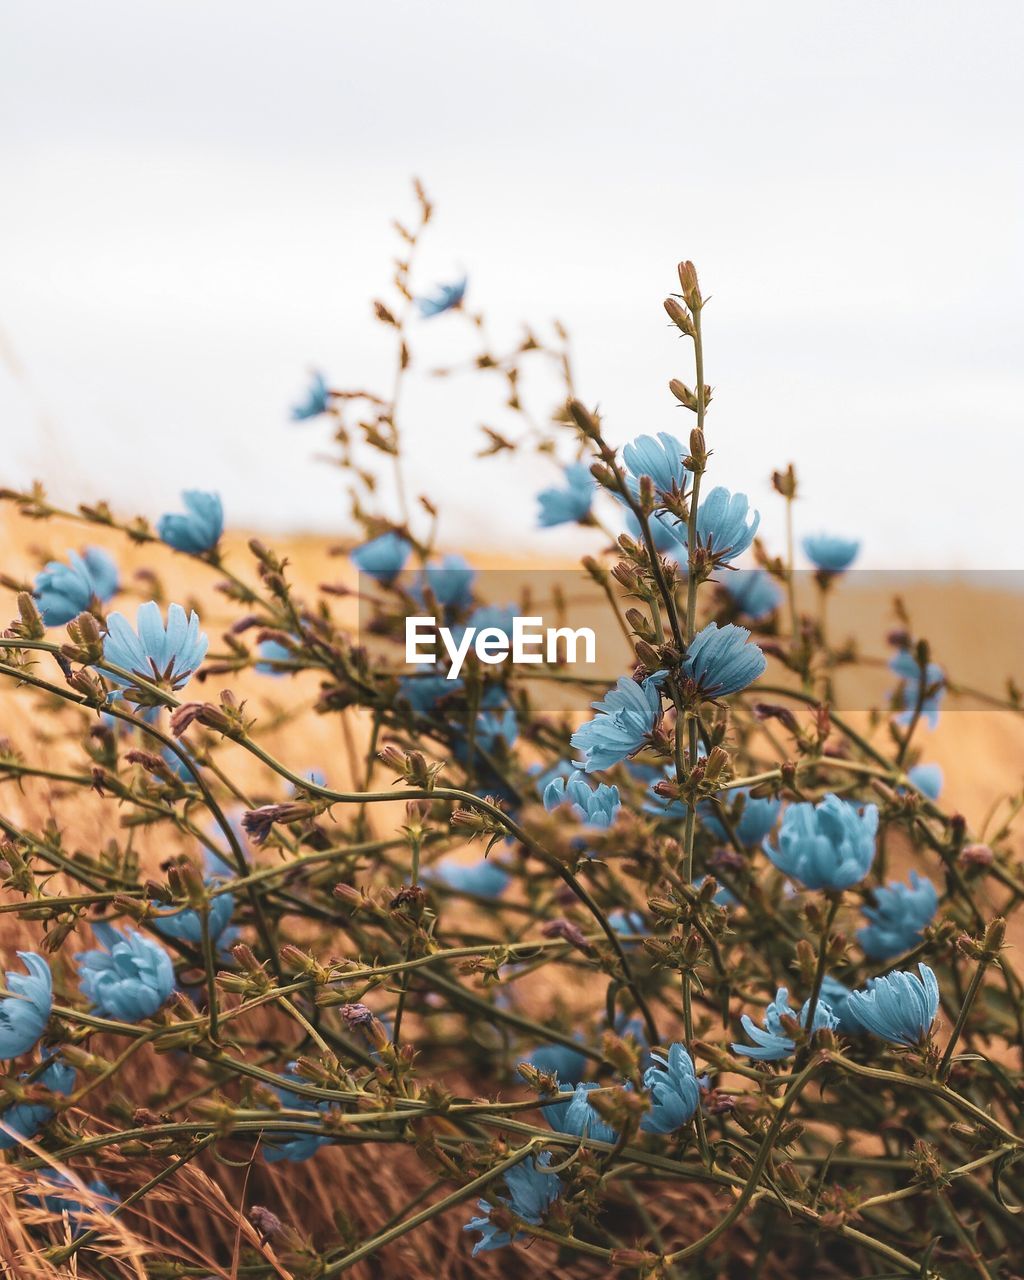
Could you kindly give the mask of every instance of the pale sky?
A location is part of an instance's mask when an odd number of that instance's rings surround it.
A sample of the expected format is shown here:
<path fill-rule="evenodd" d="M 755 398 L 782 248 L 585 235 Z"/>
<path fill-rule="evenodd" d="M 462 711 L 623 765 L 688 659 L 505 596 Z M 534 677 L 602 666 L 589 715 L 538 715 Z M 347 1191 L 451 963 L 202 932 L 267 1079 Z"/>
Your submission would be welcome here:
<path fill-rule="evenodd" d="M 419 174 L 437 203 L 423 284 L 470 272 L 470 300 L 505 338 L 557 316 L 571 329 L 582 397 L 600 404 L 613 440 L 690 425 L 666 392 L 667 379 L 693 373 L 660 308 L 680 257 L 694 258 L 713 301 L 706 312 L 707 374 L 718 394 L 709 423 L 715 482 L 749 492 L 774 539 L 782 527 L 769 471 L 794 459 L 803 484 L 800 527 L 863 535 L 868 566 L 1023 567 L 1017 515 L 1024 446 L 1021 222 L 1024 11 L 1018 3 L 810 3 L 570 2 L 314 3 L 13 1 L 0 18 L 3 197 L 0 207 L 0 484 L 42 478 L 62 501 L 108 497 L 127 512 L 160 515 L 184 487 L 218 487 L 234 525 L 346 532 L 346 502 L 339 474 L 315 461 L 327 431 L 287 420 L 314 364 L 337 386 L 377 384 L 388 376 L 390 349 L 369 308 L 389 277 L 392 216 L 409 214 L 408 179 Z M 443 541 L 529 552 L 585 549 L 587 534 L 535 532 L 535 492 L 553 478 L 538 462 L 473 462 L 480 421 L 502 424 L 491 385 L 412 382 L 404 413 L 416 482 L 444 505 Z M 425 365 L 467 350 L 462 325 L 448 316 L 422 327 Z"/>

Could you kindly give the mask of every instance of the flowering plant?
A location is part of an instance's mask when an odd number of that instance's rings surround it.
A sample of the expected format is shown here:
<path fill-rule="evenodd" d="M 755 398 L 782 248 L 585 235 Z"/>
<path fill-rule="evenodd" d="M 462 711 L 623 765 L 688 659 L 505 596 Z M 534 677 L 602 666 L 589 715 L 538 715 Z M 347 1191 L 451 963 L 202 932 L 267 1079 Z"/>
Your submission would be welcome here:
<path fill-rule="evenodd" d="M 766 544 L 749 497 L 706 481 L 712 465 L 702 285 L 687 261 L 664 308 L 695 369 L 669 389 L 689 428 L 612 445 L 609 425 L 575 387 L 564 333 L 493 351 L 466 278 L 419 293 L 410 265 L 433 210 L 419 187 L 419 223 L 404 228 L 394 297 L 374 308 L 397 353 L 391 392 L 336 389 L 320 373 L 292 412 L 296 423 L 328 424 L 353 488 L 348 578 L 312 590 L 283 555 L 254 539 L 241 550 L 216 494 L 193 489 L 154 526 L 101 505 L 61 509 L 39 488 L 2 496 L 28 520 L 84 523 L 110 547 L 41 562 L 35 578 L 4 565 L 12 621 L 0 640 L 11 739 L 0 746 L 0 825 L 8 971 L 0 1000 L 5 1185 L 16 1222 L 0 1243 L 8 1271 L 31 1256 L 31 1273 L 164 1276 L 521 1275 L 527 1247 L 537 1274 L 673 1277 L 686 1274 L 992 1276 L 1019 1235 L 1023 981 L 1004 950 L 1006 920 L 1024 900 L 1011 816 L 991 832 L 941 802 L 942 773 L 921 758 L 924 726 L 957 689 L 907 620 L 893 640 L 896 686 L 865 724 L 843 714 L 834 682 L 859 655 L 830 635 L 824 606 L 859 551 L 856 540 L 812 533 L 805 543 L 815 575 L 798 582 L 791 524 L 798 483 L 792 466 L 772 478 L 791 525 L 784 553 Z M 522 428 L 487 429 L 486 454 L 512 455 L 536 446 L 558 466 L 538 496 L 541 528 L 576 523 L 593 542 L 585 570 L 630 645 L 628 668 L 595 676 L 551 655 L 528 666 L 490 664 L 481 650 L 413 672 L 396 642 L 409 615 L 433 617 L 454 638 L 501 629 L 508 602 L 480 599 L 473 565 L 438 548 L 436 505 L 408 499 L 399 402 L 419 324 L 470 326 L 480 375 L 502 380 Z M 545 427 L 521 405 L 522 369 L 544 359 L 566 378 Z"/>

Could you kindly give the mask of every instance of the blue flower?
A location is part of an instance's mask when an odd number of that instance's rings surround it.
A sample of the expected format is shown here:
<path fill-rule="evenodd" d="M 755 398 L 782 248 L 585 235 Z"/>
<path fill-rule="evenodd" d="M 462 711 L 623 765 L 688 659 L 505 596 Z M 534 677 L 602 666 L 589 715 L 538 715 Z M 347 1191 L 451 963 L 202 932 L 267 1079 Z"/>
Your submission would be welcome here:
<path fill-rule="evenodd" d="M 693 1117 L 699 1104 L 700 1086 L 692 1058 L 683 1045 L 677 1042 L 670 1046 L 667 1059 L 657 1052 L 651 1054 L 656 1064 L 648 1068 L 643 1077 L 644 1086 L 651 1094 L 652 1106 L 641 1122 L 641 1129 L 647 1132 L 662 1134 L 674 1133 Z"/>
<path fill-rule="evenodd" d="M 211 550 L 217 545 L 223 532 L 223 507 L 219 494 L 194 490 L 186 490 L 181 495 L 188 514 L 164 514 L 157 523 L 158 534 L 165 543 L 180 551 L 196 554 Z"/>
<path fill-rule="evenodd" d="M 268 675 L 278 678 L 294 673 L 274 664 L 294 662 L 295 656 L 289 647 L 274 639 L 268 639 L 260 643 L 258 650 L 261 660 L 255 664 L 255 670 L 262 675 Z"/>
<path fill-rule="evenodd" d="M 561 1086 L 560 1093 L 568 1096 L 568 1101 L 544 1108 L 544 1114 L 553 1130 L 567 1134 L 612 1143 L 616 1141 L 617 1135 L 614 1129 L 601 1119 L 589 1102 L 588 1096 L 589 1092 L 602 1086 L 592 1082 L 582 1082 L 572 1086 Z"/>
<path fill-rule="evenodd" d="M 803 548 L 807 556 L 818 569 L 831 573 L 839 573 L 849 568 L 859 552 L 860 546 L 859 540 L 820 533 L 804 537 Z"/>
<path fill-rule="evenodd" d="M 759 621 L 773 613 L 783 598 L 781 590 L 769 575 L 762 570 L 738 570 L 727 573 L 721 582 L 737 610 L 754 621 Z"/>
<path fill-rule="evenodd" d="M 623 448 L 623 460 L 627 470 L 626 483 L 633 497 L 639 498 L 641 477 L 646 475 L 651 478 L 656 493 L 683 495 L 689 486 L 690 474 L 682 463 L 689 452 L 676 437 L 661 431 L 656 438 L 644 434 Z"/>
<path fill-rule="evenodd" d="M 428 564 L 423 571 L 423 576 L 438 603 L 444 606 L 457 608 L 468 604 L 471 598 L 472 585 L 476 576 L 476 572 L 461 555 L 446 555 L 439 564 Z"/>
<path fill-rule="evenodd" d="M 54 1109 L 45 1102 L 37 1101 L 20 1101 L 12 1104 L 0 1113 L 0 1122 L 5 1128 L 0 1130 L 0 1151 L 19 1145 L 19 1139 L 34 1137 L 53 1119 Z M 44 1087 L 52 1092 L 67 1096 L 74 1088 L 76 1071 L 57 1056 L 53 1056 L 33 1083 Z M 27 1081 L 27 1074 L 22 1074 L 18 1079 Z"/>
<path fill-rule="evenodd" d="M 781 808 L 781 801 L 773 798 L 757 798 L 750 796 L 751 788 L 745 787 L 732 792 L 723 793 L 720 799 L 727 800 L 731 794 L 744 799 L 738 820 L 734 813 L 730 813 L 733 829 L 740 843 L 747 848 L 759 846 L 773 829 Z M 706 829 L 719 840 L 728 840 L 728 833 L 712 804 L 709 800 L 698 806 L 698 811 Z"/>
<path fill-rule="evenodd" d="M 55 1215 L 66 1213 L 72 1236 L 77 1236 L 94 1225 L 94 1219 L 98 1213 L 109 1213 L 121 1199 L 104 1181 L 97 1179 L 83 1184 L 90 1196 L 84 1200 L 78 1186 L 65 1174 L 48 1171 L 39 1175 L 37 1186 L 38 1193 L 24 1192 L 24 1201 L 33 1207 L 42 1208 Z"/>
<path fill-rule="evenodd" d="M 544 1152 L 538 1157 L 530 1157 L 505 1172 L 504 1179 L 511 1198 L 498 1197 L 499 1201 L 510 1208 L 517 1217 L 533 1225 L 539 1225 L 551 1205 L 561 1193 L 564 1185 L 556 1174 L 544 1172 L 551 1163 L 550 1153 Z M 474 1245 L 473 1255 L 503 1247 L 515 1239 L 522 1238 L 523 1233 L 517 1232 L 514 1237 L 491 1222 L 489 1216 L 493 1206 L 485 1200 L 479 1200 L 478 1207 L 484 1216 L 473 1218 L 463 1229 L 481 1232 L 482 1238 Z"/>
<path fill-rule="evenodd" d="M 588 772 L 609 768 L 643 746 L 654 728 L 660 715 L 661 699 L 658 680 L 652 677 L 639 684 L 627 677 L 621 677 L 603 699 L 591 704 L 599 714 L 578 729 L 571 737 L 571 745 L 584 754 L 583 768 Z"/>
<path fill-rule="evenodd" d="M 546 810 L 550 812 L 567 803 L 571 805 L 574 813 L 581 821 L 598 828 L 607 828 L 611 826 L 620 808 L 619 788 L 601 783 L 593 789 L 581 771 L 575 770 L 567 781 L 560 777 L 550 782 L 544 792 L 543 801 Z"/>
<path fill-rule="evenodd" d="M 696 520 L 698 546 L 708 553 L 714 564 L 728 564 L 750 547 L 759 526 L 760 514 L 751 509 L 747 496 L 741 493 L 732 494 L 728 489 L 720 486 L 713 489 L 699 504 Z M 684 523 L 678 527 L 680 540 L 685 546 L 688 541 L 688 530 Z"/>
<path fill-rule="evenodd" d="M 0 997 L 0 1059 L 10 1059 L 25 1053 L 38 1042 L 46 1028 L 52 1008 L 52 978 L 48 962 L 36 953 L 19 951 L 17 953 L 28 974 L 7 971 L 5 986 L 10 994 Z"/>
<path fill-rule="evenodd" d="M 857 937 L 864 952 L 869 958 L 877 960 L 890 958 L 905 952 L 921 941 L 924 927 L 931 922 L 938 908 L 938 894 L 933 884 L 912 870 L 910 874 L 910 885 L 892 881 L 887 887 L 875 890 L 875 907 L 863 907 L 864 914 L 871 923 L 858 931 Z"/>
<path fill-rule="evenodd" d="M 741 1024 L 754 1046 L 732 1043 L 732 1052 L 761 1061 L 776 1061 L 791 1055 L 795 1049 L 795 1042 L 788 1033 L 782 1022 L 784 1016 L 796 1019 L 797 1015 L 788 1002 L 788 989 L 784 987 L 778 989 L 776 997 L 765 1009 L 763 1029 L 757 1026 L 747 1014 L 741 1016 Z M 820 996 L 814 1014 L 812 1033 L 824 1028 L 836 1029 L 839 1024 L 829 1005 Z M 798 1024 L 806 1030 L 810 1002 L 806 1001 L 800 1012 Z"/>
<path fill-rule="evenodd" d="M 925 963 L 919 963 L 920 978 L 906 971 L 897 971 L 882 977 L 869 979 L 865 990 L 854 991 L 848 998 L 848 1008 L 857 1021 L 868 1031 L 889 1042 L 911 1046 L 925 1040 L 937 1013 L 939 1002 L 939 989 L 934 973 Z"/>
<path fill-rule="evenodd" d="M 909 780 L 916 789 L 933 801 L 938 800 L 941 794 L 944 780 L 943 770 L 940 765 L 932 763 L 921 763 L 911 768 L 907 775 Z"/>
<path fill-rule="evenodd" d="M 326 381 L 320 372 L 314 370 L 305 399 L 297 403 L 292 407 L 291 416 L 294 421 L 308 420 L 328 412 L 330 405 L 330 394 Z"/>
<path fill-rule="evenodd" d="M 464 274 L 461 279 L 451 284 L 442 284 L 437 286 L 432 294 L 417 298 L 416 303 L 422 317 L 430 318 L 461 306 L 468 286 L 468 279 Z"/>
<path fill-rule="evenodd" d="M 923 675 L 919 664 L 914 655 L 907 649 L 902 649 L 890 662 L 890 670 L 900 678 L 901 682 L 898 691 L 903 710 L 896 716 L 897 722 L 905 726 L 913 721 L 919 698 L 921 702 L 920 714 L 933 729 L 937 726 L 940 705 L 944 692 L 944 672 L 937 663 L 927 662 Z"/>
<path fill-rule="evenodd" d="M 184 908 L 179 911 L 154 917 L 152 921 L 153 927 L 164 936 L 198 945 L 202 943 L 202 925 L 200 913 L 192 908 Z M 225 892 L 209 898 L 208 926 L 211 943 L 216 945 L 230 924 L 235 904 L 233 893 Z M 207 880 L 208 886 L 215 882 Z"/>
<path fill-rule="evenodd" d="M 838 1030 L 846 1034 L 858 1034 L 863 1032 L 863 1028 L 849 1007 L 849 998 L 852 993 L 850 989 L 833 976 L 826 974 L 823 979 L 820 995 L 820 999 L 828 1005 L 838 1022 Z"/>
<path fill-rule="evenodd" d="M 357 569 L 385 585 L 389 585 L 398 577 L 410 555 L 412 548 L 408 541 L 393 531 L 389 531 L 354 549 L 349 556 Z"/>
<path fill-rule="evenodd" d="M 493 898 L 501 895 L 510 881 L 509 873 L 497 862 L 485 858 L 473 864 L 460 863 L 453 859 L 445 859 L 431 867 L 431 872 L 448 887 L 456 891 L 482 897 Z"/>
<path fill-rule="evenodd" d="M 538 522 L 541 527 L 552 527 L 568 523 L 578 523 L 586 521 L 590 514 L 595 484 L 588 467 L 582 463 L 574 463 L 565 467 L 564 472 L 567 484 L 565 488 L 548 488 L 538 494 L 540 509 Z"/>
<path fill-rule="evenodd" d="M 444 675 L 426 675 L 414 677 L 405 677 L 399 680 L 399 697 L 407 703 L 416 715 L 426 717 L 433 713 L 438 703 L 444 698 L 462 690 L 464 686 L 462 679 L 450 680 Z"/>
<path fill-rule="evenodd" d="M 755 643 L 749 643 L 750 631 L 731 623 L 720 628 L 716 622 L 710 622 L 695 635 L 688 648 L 682 667 L 684 675 L 695 683 L 703 699 L 713 700 L 742 690 L 762 675 L 767 667 L 767 662 L 760 648 Z"/>
<path fill-rule="evenodd" d="M 584 1054 L 565 1045 L 552 1044 L 537 1047 L 529 1056 L 529 1062 L 539 1070 L 556 1075 L 560 1080 L 575 1083 L 586 1069 L 587 1059 Z"/>
<path fill-rule="evenodd" d="M 132 628 L 125 616 L 118 612 L 111 613 L 107 620 L 108 632 L 104 641 L 104 660 L 151 683 L 165 683 L 175 690 L 183 686 L 202 662 L 208 647 L 207 636 L 199 631 L 199 618 L 193 610 L 187 618 L 183 608 L 176 603 L 169 604 L 165 628 L 159 606 L 154 602 L 147 602 L 137 610 L 136 629 Z M 118 683 L 124 683 L 123 677 L 111 676 Z"/>
<path fill-rule="evenodd" d="M 507 706 L 480 712 L 477 717 L 475 739 L 476 747 L 488 754 L 494 753 L 500 739 L 508 749 L 515 744 L 518 734 L 518 724 L 516 716 L 512 708 Z"/>
<path fill-rule="evenodd" d="M 80 953 L 75 957 L 83 993 L 101 1015 L 133 1023 L 154 1015 L 169 998 L 174 986 L 174 972 L 170 957 L 160 944 L 131 929 L 123 933 L 105 922 L 97 920 L 91 927 L 102 948 Z"/>
<path fill-rule="evenodd" d="M 73 551 L 68 553 L 69 564 L 51 560 L 37 576 L 33 592 L 45 625 L 50 626 L 64 625 L 91 607 L 94 600 L 104 602 L 110 599 L 118 589 L 118 575 L 115 563 L 106 552 L 91 546 L 80 555 Z"/>
<path fill-rule="evenodd" d="M 264 1158 L 269 1163 L 277 1163 L 282 1161 L 299 1162 L 309 1158 L 330 1141 L 327 1136 L 301 1131 L 275 1131 L 272 1136 L 265 1136 L 262 1146 Z M 273 1087 L 284 1109 L 308 1112 L 312 1115 L 328 1113 L 331 1104 L 325 1099 L 317 1099 L 296 1093 L 283 1085 Z M 282 1081 L 297 1083 L 309 1083 L 293 1070 L 294 1064 L 289 1064 L 289 1068 L 282 1077 Z"/>
<path fill-rule="evenodd" d="M 829 793 L 818 805 L 803 803 L 790 805 L 784 814 L 777 849 L 765 845 L 769 858 L 780 871 L 810 889 L 842 890 L 862 881 L 868 874 L 875 856 L 875 842 L 878 825 L 878 809 L 871 803 L 859 810 Z"/>

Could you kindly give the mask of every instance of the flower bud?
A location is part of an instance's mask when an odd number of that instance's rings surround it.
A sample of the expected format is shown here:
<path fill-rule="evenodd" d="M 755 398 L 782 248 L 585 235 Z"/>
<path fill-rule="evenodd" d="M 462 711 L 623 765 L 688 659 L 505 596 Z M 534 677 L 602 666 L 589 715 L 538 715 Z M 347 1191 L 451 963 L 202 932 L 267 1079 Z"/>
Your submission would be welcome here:
<path fill-rule="evenodd" d="M 275 824 L 286 825 L 311 819 L 324 810 L 322 806 L 297 802 L 266 805 L 254 810 L 246 810 L 242 817 L 242 828 L 255 844 L 260 845 L 266 842 Z"/>
<path fill-rule="evenodd" d="M 562 938 L 584 953 L 589 953 L 592 949 L 579 927 L 565 918 L 558 918 L 545 924 L 541 931 L 545 938 Z"/>
<path fill-rule="evenodd" d="M 689 442 L 690 453 L 684 464 L 688 470 L 694 473 L 703 473 L 707 468 L 708 454 L 704 432 L 699 428 L 695 428 L 691 431 Z"/>
<path fill-rule="evenodd" d="M 591 556 L 584 556 L 582 560 L 582 566 L 589 576 L 599 585 L 606 585 L 608 576 L 606 569 Z"/>
<path fill-rule="evenodd" d="M 715 745 L 711 750 L 706 758 L 703 777 L 706 784 L 718 791 L 723 783 L 727 781 L 730 774 L 730 755 L 723 747 Z"/>
<path fill-rule="evenodd" d="M 578 399 L 572 398 L 568 403 L 567 408 L 569 416 L 584 436 L 590 439 L 597 439 L 600 434 L 600 420 L 598 415 L 592 413 Z"/>
<path fill-rule="evenodd" d="M 756 719 L 762 722 L 771 719 L 777 719 L 795 736 L 799 736 L 801 731 L 795 716 L 791 709 L 781 705 L 757 702 L 753 706 L 753 713 Z"/>
<path fill-rule="evenodd" d="M 325 982 L 328 976 L 325 968 L 312 956 L 290 943 L 286 943 L 280 947 L 279 952 L 280 960 L 319 983 Z"/>
<path fill-rule="evenodd" d="M 346 883 L 337 883 L 333 890 L 333 895 L 347 905 L 354 909 L 364 905 L 366 900 L 363 892 L 354 886 Z"/>
<path fill-rule="evenodd" d="M 673 296 L 664 300 L 664 308 L 670 319 L 682 333 L 691 338 L 695 336 L 695 330 L 691 318 L 682 305 Z"/>
<path fill-rule="evenodd" d="M 964 846 L 960 852 L 958 861 L 967 867 L 987 867 L 991 865 L 994 859 L 994 853 L 989 845 L 981 843 L 973 843 Z"/>
<path fill-rule="evenodd" d="M 797 491 L 797 480 L 795 470 L 791 463 L 785 472 L 774 471 L 772 475 L 772 484 L 776 491 L 782 496 L 788 499 L 796 498 Z"/>
<path fill-rule="evenodd" d="M 710 1115 L 716 1116 L 732 1112 L 736 1106 L 736 1097 L 716 1088 L 709 1091 L 704 1098 L 704 1110 Z"/>
<path fill-rule="evenodd" d="M 679 379 L 672 379 L 669 384 L 669 390 L 678 402 L 695 413 L 699 409 L 697 398 L 691 389 Z"/>
<path fill-rule="evenodd" d="M 426 790 L 432 790 L 438 774 L 444 769 L 444 764 L 428 760 L 424 754 L 417 750 L 403 751 L 394 743 L 387 743 L 378 753 L 378 757 L 385 765 L 401 775 L 408 784 Z"/>
<path fill-rule="evenodd" d="M 261 1205 L 252 1205 L 249 1214 L 249 1219 L 264 1240 L 270 1240 L 280 1235 L 284 1229 L 281 1220 L 272 1211 Z"/>
<path fill-rule="evenodd" d="M 661 657 L 656 649 L 645 640 L 641 639 L 634 642 L 634 650 L 637 661 L 647 672 L 654 672 L 661 669 L 663 665 Z"/>
<path fill-rule="evenodd" d="M 34 640 L 42 640 L 45 636 L 45 627 L 35 601 L 31 594 L 27 592 L 18 592 L 17 601 L 20 618 L 20 625 L 17 629 L 19 638 Z"/>
<path fill-rule="evenodd" d="M 171 731 L 175 737 L 180 737 L 191 724 L 195 721 L 224 735 L 230 735 L 235 728 L 231 717 L 221 709 L 210 703 L 187 702 L 178 707 L 172 714 L 170 722 Z"/>
<path fill-rule="evenodd" d="M 681 291 L 684 300 L 692 312 L 698 311 L 702 306 L 703 301 L 699 285 L 696 269 L 692 261 L 687 260 L 679 263 L 677 268 Z"/>
<path fill-rule="evenodd" d="M 640 580 L 635 570 L 623 561 L 618 561 L 611 571 L 612 575 L 627 592 L 634 593 L 638 592 L 640 587 Z"/>
<path fill-rule="evenodd" d="M 672 899 L 665 897 L 653 897 L 648 900 L 648 908 L 654 914 L 662 918 L 669 919 L 674 919 L 678 913 L 678 906 Z"/>
<path fill-rule="evenodd" d="M 619 1076 L 625 1079 L 638 1079 L 640 1072 L 641 1050 L 634 1037 L 630 1036 L 628 1040 L 610 1031 L 605 1031 L 602 1041 L 602 1050 L 605 1058 L 615 1069 Z"/>
<path fill-rule="evenodd" d="M 988 956 L 996 956 L 1002 948 L 1006 932 L 1006 922 L 1004 918 L 1000 917 L 990 923 L 986 930 L 983 941 L 984 949 Z"/>
<path fill-rule="evenodd" d="M 263 967 L 247 943 L 237 943 L 231 949 L 232 955 L 239 967 L 245 971 L 254 974 L 263 972 Z"/>

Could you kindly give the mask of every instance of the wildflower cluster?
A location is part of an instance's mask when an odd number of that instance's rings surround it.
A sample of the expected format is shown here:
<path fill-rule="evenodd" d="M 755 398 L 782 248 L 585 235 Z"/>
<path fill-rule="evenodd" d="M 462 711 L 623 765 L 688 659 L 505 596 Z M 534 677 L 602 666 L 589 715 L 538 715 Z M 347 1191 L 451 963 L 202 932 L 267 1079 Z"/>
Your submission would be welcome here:
<path fill-rule="evenodd" d="M 418 220 L 403 227 L 393 292 L 373 308 L 396 363 L 387 392 L 340 388 L 318 372 L 290 413 L 298 429 L 329 431 L 351 484 L 351 536 L 334 580 L 316 584 L 258 539 L 241 548 L 216 493 L 192 489 L 153 525 L 100 506 L 61 510 L 40 489 L 2 494 L 25 518 L 87 528 L 102 545 L 3 569 L 10 624 L 0 638 L 7 735 L 0 748 L 0 847 L 8 970 L 0 997 L 0 1144 L 32 1266 L 79 1266 L 82 1274 L 314 1276 L 398 1274 L 412 1253 L 439 1276 L 455 1248 L 482 1275 L 675 1275 L 996 1275 L 1019 1233 L 1024 984 L 1005 947 L 1006 920 L 1024 900 L 1012 800 L 1000 822 L 944 806 L 942 771 L 921 753 L 958 688 L 905 614 L 872 668 L 896 678 L 886 700 L 854 724 L 834 698 L 835 680 L 863 656 L 829 631 L 825 597 L 848 588 L 859 540 L 814 532 L 770 546 L 751 497 L 705 479 L 729 474 L 730 441 L 712 436 L 704 350 L 705 293 L 689 261 L 664 308 L 690 368 L 670 384 L 665 429 L 628 439 L 577 391 L 563 332 L 494 350 L 465 278 L 423 289 L 412 265 L 433 208 L 418 187 Z M 579 525 L 590 583 L 630 647 L 626 663 L 596 675 L 549 656 L 531 666 L 493 665 L 476 653 L 411 670 L 401 659 L 405 618 L 430 616 L 454 639 L 507 625 L 513 606 L 485 595 L 477 566 L 440 544 L 441 514 L 427 493 L 410 501 L 399 410 L 421 324 L 468 344 L 475 375 L 499 385 L 509 425 L 486 428 L 484 453 L 510 459 L 527 450 L 553 466 L 529 517 L 543 530 Z M 545 415 L 523 407 L 527 368 L 565 376 Z M 791 520 L 799 487 L 792 465 L 772 479 Z M 169 565 L 187 568 L 188 589 L 168 593 Z M 796 554 L 814 567 L 800 582 Z"/>

